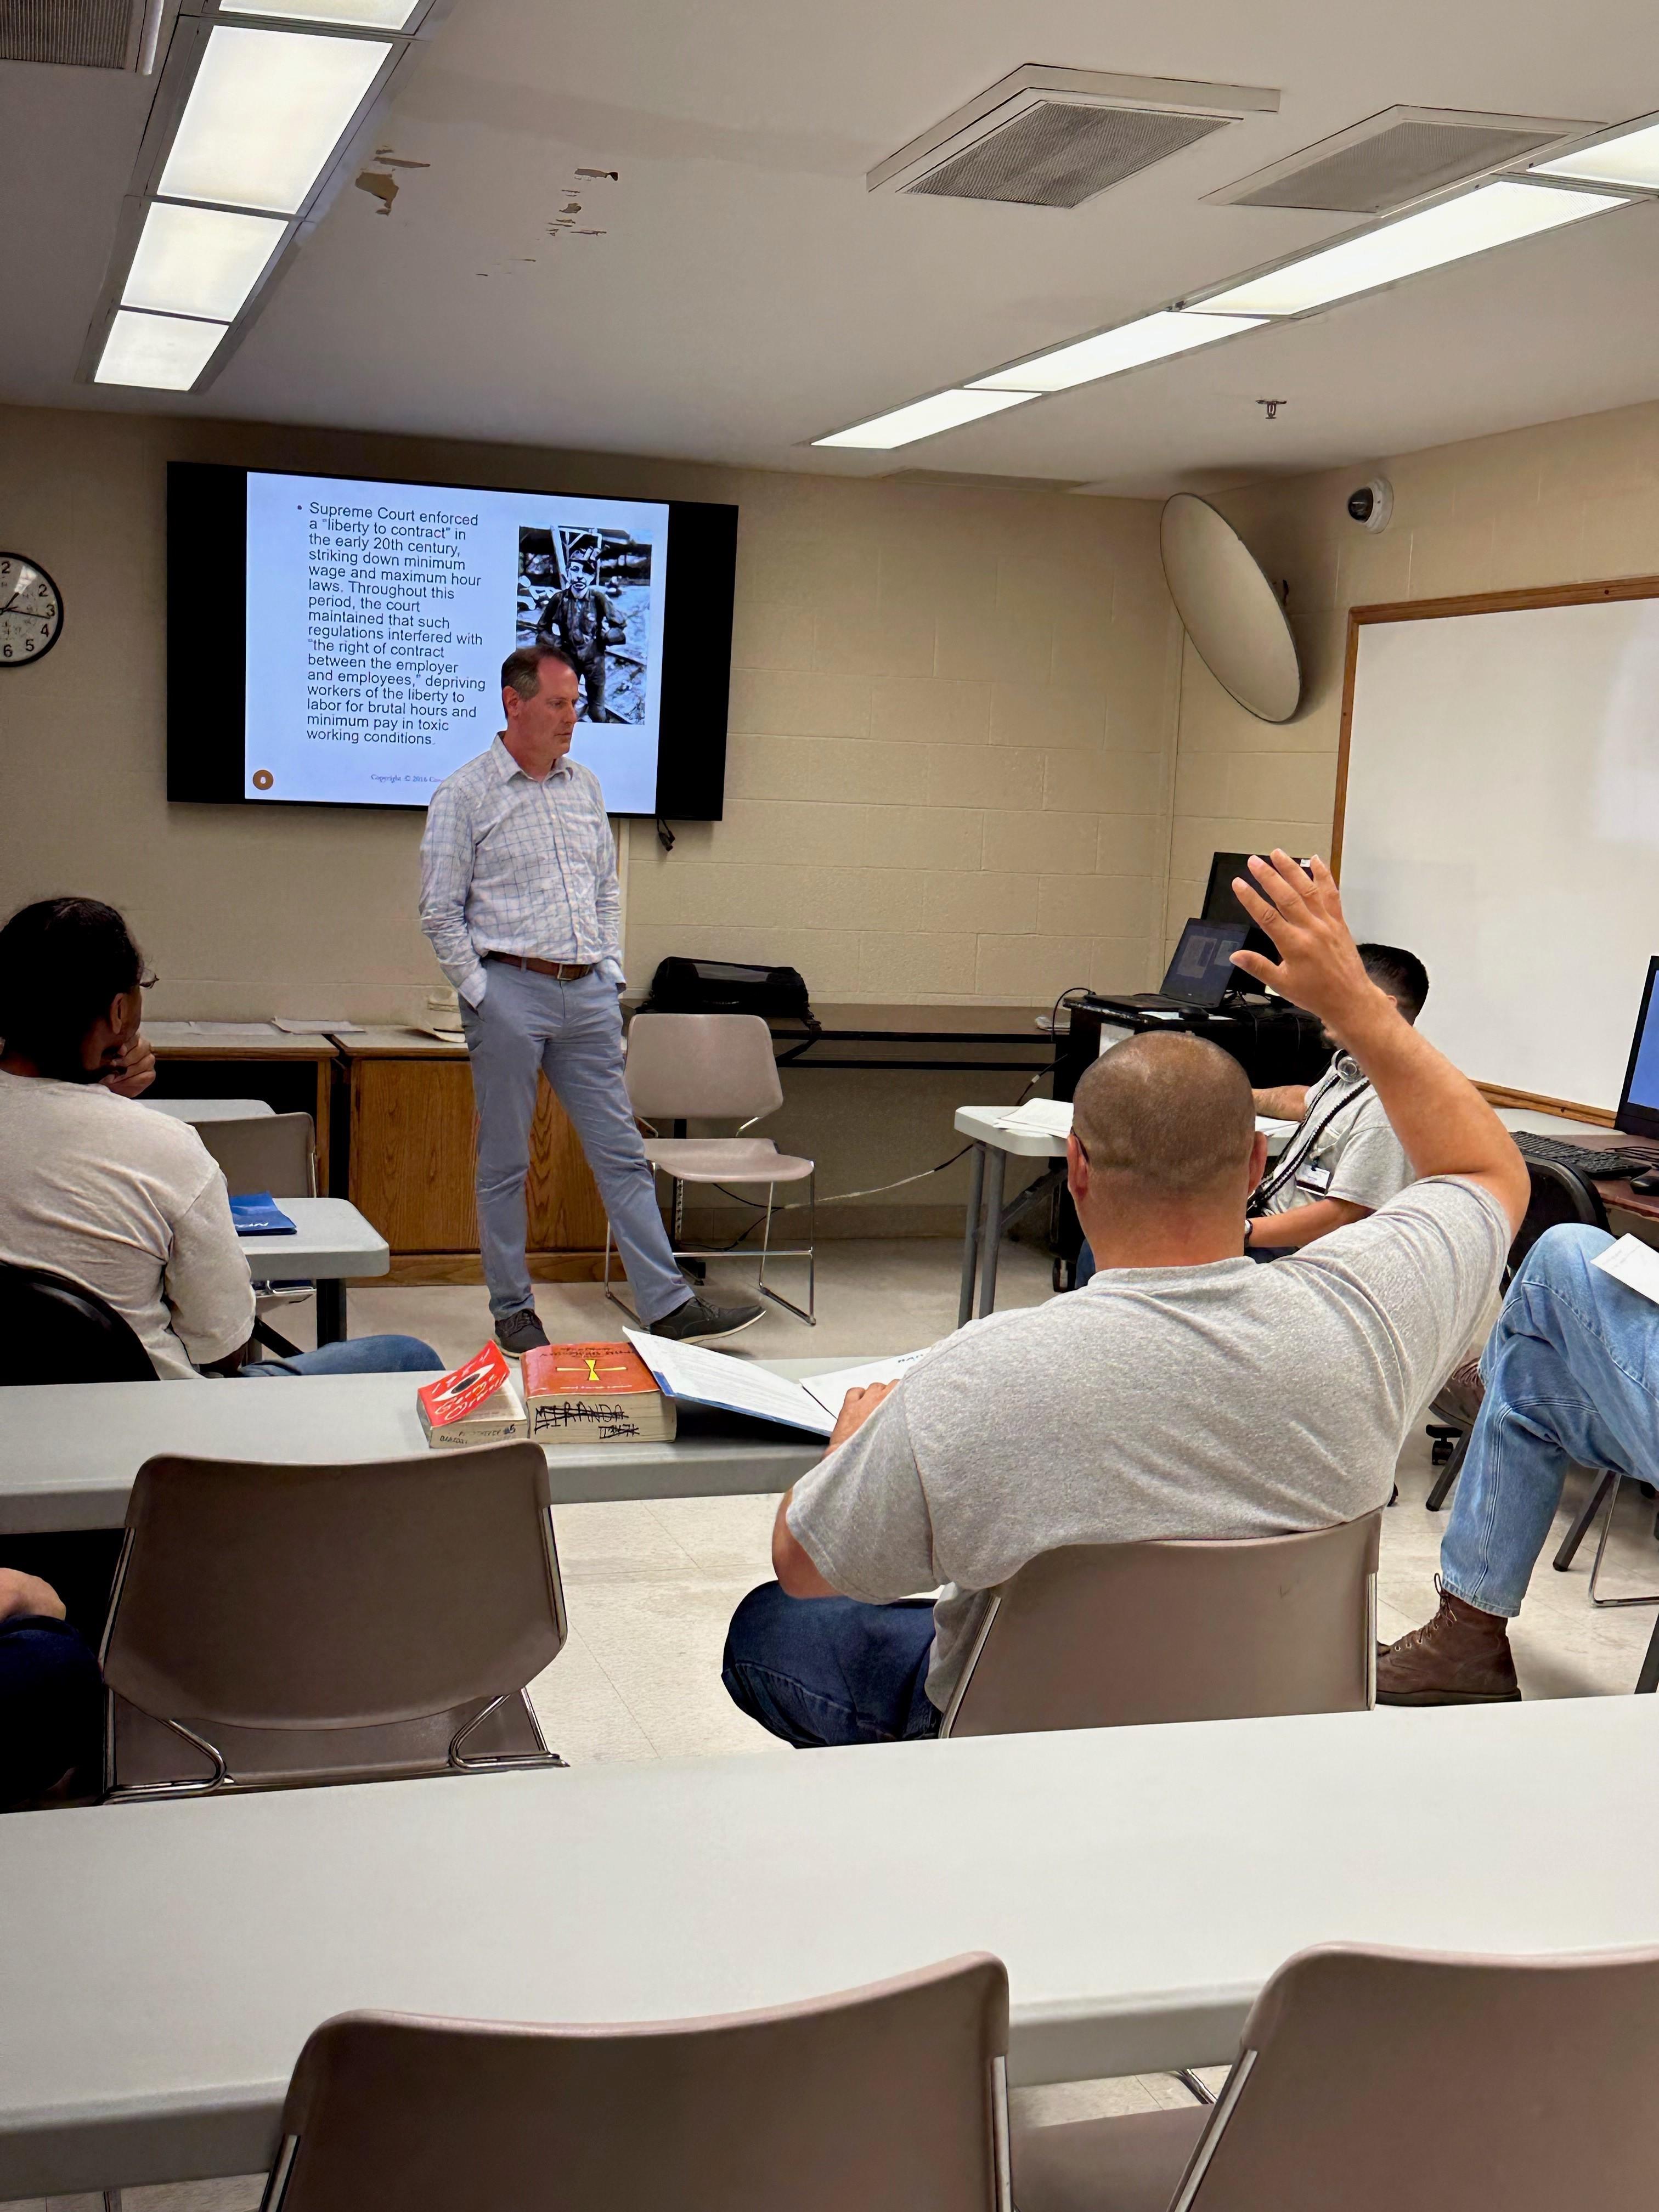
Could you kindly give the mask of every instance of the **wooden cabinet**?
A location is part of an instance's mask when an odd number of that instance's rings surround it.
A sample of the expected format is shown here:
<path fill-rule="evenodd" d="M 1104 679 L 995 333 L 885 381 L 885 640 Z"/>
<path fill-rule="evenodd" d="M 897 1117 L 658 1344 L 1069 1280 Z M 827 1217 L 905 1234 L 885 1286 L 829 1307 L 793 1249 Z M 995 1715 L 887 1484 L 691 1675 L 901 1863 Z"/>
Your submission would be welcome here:
<path fill-rule="evenodd" d="M 475 1282 L 481 1279 L 475 1198 L 476 1124 L 471 1074 L 465 1051 L 410 1033 L 373 1031 L 339 1038 L 343 1080 L 349 1086 L 346 1194 L 386 1237 L 392 1253 L 392 1279 L 403 1282 Z M 605 1232 L 605 1210 L 576 1134 L 544 1078 L 532 1130 L 527 1189 L 527 1245 L 532 1277 L 540 1279 L 586 1279 L 600 1273 Z"/>

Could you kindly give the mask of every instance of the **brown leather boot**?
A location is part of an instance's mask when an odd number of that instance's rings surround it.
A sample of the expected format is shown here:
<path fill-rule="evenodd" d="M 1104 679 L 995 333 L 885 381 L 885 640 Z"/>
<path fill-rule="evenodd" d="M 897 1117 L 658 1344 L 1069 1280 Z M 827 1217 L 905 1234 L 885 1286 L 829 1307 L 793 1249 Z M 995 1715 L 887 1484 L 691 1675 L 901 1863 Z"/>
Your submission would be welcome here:
<path fill-rule="evenodd" d="M 1380 1705 L 1411 1706 L 1519 1701 L 1521 1694 L 1508 1640 L 1506 1618 L 1482 1611 L 1441 1589 L 1439 1610 L 1429 1622 L 1391 1644 L 1378 1660 L 1376 1698 Z"/>

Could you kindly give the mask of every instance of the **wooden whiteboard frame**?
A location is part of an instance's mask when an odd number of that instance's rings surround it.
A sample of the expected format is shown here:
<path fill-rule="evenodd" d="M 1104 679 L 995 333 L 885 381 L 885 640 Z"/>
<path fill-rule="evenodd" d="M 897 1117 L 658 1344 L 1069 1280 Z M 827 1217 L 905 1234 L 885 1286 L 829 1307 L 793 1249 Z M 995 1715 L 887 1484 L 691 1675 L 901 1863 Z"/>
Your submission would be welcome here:
<path fill-rule="evenodd" d="M 1360 629 L 1364 625 L 1659 598 L 1659 574 L 1595 582 L 1360 605 L 1349 609 L 1346 644 L 1330 867 L 1340 884 L 1344 838 L 1352 728 Z M 1610 1109 L 1481 1083 L 1480 1091 L 1495 1105 L 1535 1109 L 1613 1127 L 1615 1116 Z"/>

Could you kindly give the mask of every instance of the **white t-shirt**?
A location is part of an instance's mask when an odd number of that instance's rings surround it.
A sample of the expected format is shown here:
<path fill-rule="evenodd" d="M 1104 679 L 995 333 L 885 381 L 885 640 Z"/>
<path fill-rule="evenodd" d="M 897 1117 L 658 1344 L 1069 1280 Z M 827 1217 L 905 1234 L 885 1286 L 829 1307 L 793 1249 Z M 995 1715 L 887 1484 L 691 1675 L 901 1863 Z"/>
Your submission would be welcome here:
<path fill-rule="evenodd" d="M 1379 1099 L 1357 1060 L 1339 1052 L 1323 1078 L 1308 1091 L 1303 1118 L 1279 1160 L 1270 1164 L 1264 1183 L 1272 1190 L 1262 1209 L 1270 1215 L 1331 1198 L 1375 1210 L 1412 1184 L 1414 1173 Z"/>
<path fill-rule="evenodd" d="M 193 1127 L 96 1085 L 19 1076 L 0 1070 L 0 1259 L 63 1274 L 100 1296 L 131 1324 L 163 1379 L 193 1377 L 198 1366 L 226 1358 L 247 1340 L 256 1311 L 248 1265 L 233 1225 L 224 1177 Z"/>
<path fill-rule="evenodd" d="M 940 1585 L 927 1693 L 940 1711 L 947 1705 L 994 1589 L 1036 1555 L 1063 1546 L 1168 1538 L 1235 1538 L 1310 1530 L 1355 1518 L 1387 1501 L 1402 1443 L 1463 1348 L 1498 1279 L 1510 1237 L 1506 1215 L 1480 1185 L 1435 1177 L 1270 1267 L 1239 1257 L 1189 1267 L 1101 1270 L 1084 1290 L 1033 1309 L 995 1314 L 957 1331 L 915 1367 L 858 1431 L 795 1486 L 787 1523 L 826 1581 L 844 1595 L 878 1603 Z"/>

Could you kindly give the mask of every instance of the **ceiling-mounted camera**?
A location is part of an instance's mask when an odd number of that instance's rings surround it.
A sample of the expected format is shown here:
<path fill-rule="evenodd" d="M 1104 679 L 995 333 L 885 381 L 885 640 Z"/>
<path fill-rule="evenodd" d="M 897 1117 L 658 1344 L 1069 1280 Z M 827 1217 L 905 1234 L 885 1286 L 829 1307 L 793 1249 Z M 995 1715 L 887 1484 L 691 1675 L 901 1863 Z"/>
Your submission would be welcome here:
<path fill-rule="evenodd" d="M 1387 527 L 1393 514 L 1394 496 L 1391 485 L 1386 478 L 1379 477 L 1370 480 L 1351 493 L 1346 499 L 1346 511 L 1351 518 L 1370 532 L 1377 532 Z"/>

